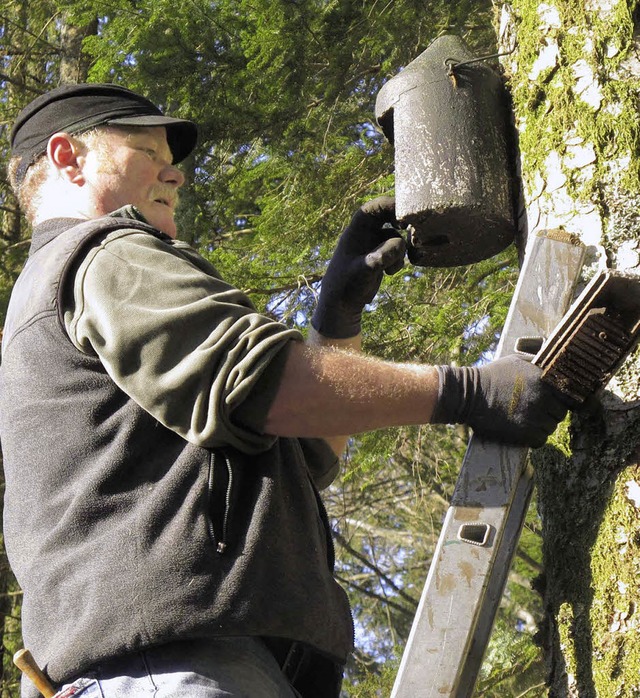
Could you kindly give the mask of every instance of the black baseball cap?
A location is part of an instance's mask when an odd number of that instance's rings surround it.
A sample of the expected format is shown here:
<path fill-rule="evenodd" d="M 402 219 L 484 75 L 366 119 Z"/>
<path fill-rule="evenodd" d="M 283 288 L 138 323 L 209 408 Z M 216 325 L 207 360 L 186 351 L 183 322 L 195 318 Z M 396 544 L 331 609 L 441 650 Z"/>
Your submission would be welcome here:
<path fill-rule="evenodd" d="M 12 155 L 23 157 L 16 176 L 21 180 L 29 167 L 40 154 L 45 153 L 50 136 L 58 132 L 79 133 L 100 125 L 145 126 L 166 126 L 168 144 L 175 164 L 183 160 L 194 149 L 197 139 L 197 127 L 194 122 L 165 116 L 157 106 L 147 99 L 126 88 L 113 84 L 93 83 L 63 85 L 36 98 L 19 113 L 12 129 L 10 139 Z"/>

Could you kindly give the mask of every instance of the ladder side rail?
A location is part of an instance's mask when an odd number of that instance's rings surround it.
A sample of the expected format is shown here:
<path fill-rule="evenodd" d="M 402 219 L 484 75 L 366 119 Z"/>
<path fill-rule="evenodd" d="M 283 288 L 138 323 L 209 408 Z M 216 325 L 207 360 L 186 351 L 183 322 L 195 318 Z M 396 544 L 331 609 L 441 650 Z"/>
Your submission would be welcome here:
<path fill-rule="evenodd" d="M 519 480 L 512 504 L 508 513 L 501 544 L 498 548 L 486 587 L 482 605 L 478 613 L 478 619 L 461 670 L 456 696 L 460 698 L 471 698 L 475 685 L 507 582 L 526 517 L 534 487 L 532 466 L 528 463 Z"/>
<path fill-rule="evenodd" d="M 462 698 L 471 692 L 490 632 L 499 599 L 495 601 L 494 587 L 503 587 L 508 572 L 494 572 L 496 561 L 509 566 L 519 535 L 518 521 L 523 521 L 530 494 L 520 481 L 526 471 L 528 449 L 486 442 L 472 436 L 460 472 L 451 504 L 447 513 L 392 693 L 392 698 Z M 529 336 L 548 336 L 570 305 L 584 257 L 584 247 L 573 237 L 559 231 L 544 231 L 532 239 L 518 280 L 497 355 L 511 354 L 518 338 Z M 493 601 L 487 601 L 487 585 L 492 587 Z M 510 512 L 515 501 L 517 510 Z M 464 675 L 465 687 L 460 684 Z"/>

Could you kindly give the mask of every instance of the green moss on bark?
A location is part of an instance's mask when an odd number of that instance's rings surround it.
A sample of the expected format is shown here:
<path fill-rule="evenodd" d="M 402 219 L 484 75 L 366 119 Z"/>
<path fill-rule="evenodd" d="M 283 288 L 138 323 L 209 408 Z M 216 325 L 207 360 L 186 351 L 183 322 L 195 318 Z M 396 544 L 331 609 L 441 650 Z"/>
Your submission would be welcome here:
<path fill-rule="evenodd" d="M 616 74 L 633 45 L 635 0 L 620 0 L 610 15 L 603 15 L 596 10 L 587 10 L 582 0 L 560 0 L 548 4 L 557 9 L 558 26 L 544 27 L 541 21 L 539 0 L 515 0 L 512 4 L 518 24 L 517 73 L 511 80 L 515 111 L 520 125 L 520 146 L 526 158 L 525 180 L 534 172 L 543 170 L 546 157 L 551 152 L 557 152 L 561 158 L 567 155 L 567 136 L 594 145 L 596 160 L 589 176 L 570 167 L 565 168 L 570 193 L 578 199 L 589 200 L 598 195 L 600 182 L 608 178 L 611 161 L 618 158 L 630 158 L 629 166 L 624 170 L 623 181 L 625 188 L 636 191 L 640 186 L 640 163 L 634 156 L 640 143 L 640 113 L 638 109 L 638 95 L 640 81 L 629 76 L 620 79 Z M 581 97 L 582 87 L 575 68 L 583 63 L 590 68 L 602 97 L 601 106 L 595 107 Z M 535 65 L 542 51 L 557 46 L 557 56 L 554 63 L 536 74 Z"/>
<path fill-rule="evenodd" d="M 603 408 L 589 415 L 575 415 L 561 426 L 547 446 L 534 452 L 539 509 L 543 523 L 544 604 L 545 620 L 538 635 L 547 659 L 550 698 L 640 697 L 640 509 L 627 497 L 627 482 L 640 480 L 638 464 L 640 445 L 640 406 L 630 401 L 638 398 L 639 356 L 636 352 L 617 378 L 617 396 L 608 393 Z M 601 239 L 594 242 L 606 250 L 601 260 L 625 269 L 617 251 L 623 244 L 632 249 L 640 237 L 640 99 L 640 76 L 630 69 L 632 52 L 637 50 L 637 0 L 621 0 L 609 3 L 580 0 L 514 0 L 511 4 L 518 46 L 506 63 L 518 128 L 526 189 L 554 210 L 564 197 L 595 206 L 602 225 Z M 580 167 L 571 160 L 577 146 L 592 153 Z M 552 152 L 561 171 L 549 172 L 548 159 Z"/>
<path fill-rule="evenodd" d="M 591 625 L 593 629 L 594 658 L 593 667 L 594 685 L 599 696 L 640 696 L 640 508 L 640 501 L 634 504 L 632 482 L 640 487 L 640 466 L 628 467 L 617 481 L 591 554 L 593 586 L 597 593 L 591 608 Z"/>
<path fill-rule="evenodd" d="M 637 458 L 640 417 L 637 410 L 620 409 L 600 410 L 588 416 L 574 416 L 570 424 L 564 423 L 549 444 L 533 453 L 532 458 L 536 471 L 539 507 L 543 523 L 543 559 L 545 571 L 544 602 L 546 620 L 541 628 L 540 637 L 547 659 L 551 697 L 610 698 L 617 696 L 638 696 L 631 680 L 640 676 L 640 630 L 633 619 L 640 599 L 639 512 L 625 496 L 625 484 L 638 476 Z M 622 539 L 626 542 L 625 555 L 620 555 Z M 621 627 L 615 628 L 616 618 Z"/>

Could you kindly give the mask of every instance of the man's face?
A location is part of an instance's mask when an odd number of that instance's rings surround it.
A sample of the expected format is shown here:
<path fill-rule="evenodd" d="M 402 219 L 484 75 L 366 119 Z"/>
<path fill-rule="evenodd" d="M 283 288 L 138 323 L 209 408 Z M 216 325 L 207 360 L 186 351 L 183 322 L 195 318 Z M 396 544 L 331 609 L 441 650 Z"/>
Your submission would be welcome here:
<path fill-rule="evenodd" d="M 82 158 L 82 171 L 93 210 L 88 213 L 90 217 L 105 215 L 125 205 L 135 205 L 150 224 L 174 238 L 176 234 L 174 212 L 177 201 L 177 190 L 184 182 L 184 177 L 180 170 L 171 165 L 172 155 L 168 145 L 165 127 L 137 127 L 126 130 L 109 128 L 100 138 L 100 142 L 93 142 Z"/>

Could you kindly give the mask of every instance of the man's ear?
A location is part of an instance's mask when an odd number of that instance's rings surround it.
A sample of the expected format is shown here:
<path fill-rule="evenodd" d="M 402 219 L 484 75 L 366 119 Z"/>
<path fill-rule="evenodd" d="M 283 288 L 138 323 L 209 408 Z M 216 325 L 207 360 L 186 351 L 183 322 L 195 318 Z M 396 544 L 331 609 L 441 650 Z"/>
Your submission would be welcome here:
<path fill-rule="evenodd" d="M 60 132 L 51 136 L 48 142 L 47 150 L 47 154 L 50 161 L 56 168 L 61 176 L 71 182 L 82 186 L 85 182 L 82 170 L 83 158 L 81 154 L 81 148 L 75 139 L 69 134 L 65 132 Z"/>

